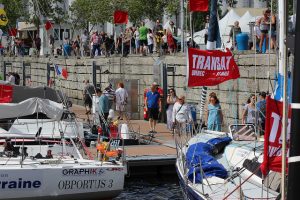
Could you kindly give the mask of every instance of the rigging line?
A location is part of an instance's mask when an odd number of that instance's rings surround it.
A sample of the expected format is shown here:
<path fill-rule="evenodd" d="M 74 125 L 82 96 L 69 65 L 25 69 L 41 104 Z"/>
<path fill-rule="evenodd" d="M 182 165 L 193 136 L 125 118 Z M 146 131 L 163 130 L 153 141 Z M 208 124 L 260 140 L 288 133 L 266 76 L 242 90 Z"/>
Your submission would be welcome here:
<path fill-rule="evenodd" d="M 270 54 L 271 49 L 272 35 L 272 26 L 273 10 L 273 0 L 271 0 L 271 18 L 268 20 L 270 20 L 269 29 L 269 35 L 268 50 L 268 69 L 267 74 L 269 81 L 270 79 L 270 61 L 271 63 L 270 59 L 271 61 Z M 270 88 L 270 87 L 268 83 L 268 93 Z"/>
<path fill-rule="evenodd" d="M 260 168 L 260 167 L 261 166 L 257 167 L 257 169 L 251 173 L 252 174 L 248 176 L 250 177 L 248 177 L 240 184 L 231 192 L 225 197 L 222 199 L 225 200 L 230 196 L 238 189 L 246 182 L 255 174 L 257 173 Z"/>

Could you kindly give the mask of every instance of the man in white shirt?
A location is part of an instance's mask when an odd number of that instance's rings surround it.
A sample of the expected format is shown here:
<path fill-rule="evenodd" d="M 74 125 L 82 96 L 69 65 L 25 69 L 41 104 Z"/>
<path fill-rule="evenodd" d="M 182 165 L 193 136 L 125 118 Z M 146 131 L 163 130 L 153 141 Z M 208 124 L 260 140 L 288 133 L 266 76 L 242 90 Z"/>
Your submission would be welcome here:
<path fill-rule="evenodd" d="M 189 106 L 186 104 L 185 103 L 185 96 L 181 95 L 180 97 L 179 95 L 178 101 L 174 104 L 173 111 L 173 124 L 177 126 L 177 131 L 178 129 L 179 133 L 185 133 L 186 131 L 186 124 L 192 122 L 192 118 L 193 120 Z"/>
<path fill-rule="evenodd" d="M 8 76 L 8 82 L 9 82 L 14 85 L 15 83 L 15 77 L 12 72 L 9 72 L 8 74 L 9 78 Z"/>
<path fill-rule="evenodd" d="M 128 94 L 126 90 L 124 89 L 124 85 L 121 81 L 119 84 L 118 82 L 118 88 L 115 93 L 116 105 L 116 110 L 119 114 L 118 120 L 119 119 L 123 120 L 121 119 L 125 118 L 126 119 L 125 113 L 126 103 L 127 105 Z"/>
<path fill-rule="evenodd" d="M 80 43 L 81 47 L 80 48 L 82 52 L 81 53 L 82 56 L 86 56 L 88 51 L 89 51 L 89 39 L 88 32 L 85 30 L 83 34 L 81 35 L 80 39 Z"/>

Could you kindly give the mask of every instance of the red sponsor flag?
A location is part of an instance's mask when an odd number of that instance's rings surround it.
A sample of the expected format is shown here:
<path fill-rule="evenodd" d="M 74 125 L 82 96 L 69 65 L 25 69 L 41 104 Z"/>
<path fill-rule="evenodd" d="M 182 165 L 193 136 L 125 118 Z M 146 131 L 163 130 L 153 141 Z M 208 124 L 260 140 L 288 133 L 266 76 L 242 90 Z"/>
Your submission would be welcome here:
<path fill-rule="evenodd" d="M 114 13 L 114 24 L 127 24 L 128 22 L 128 13 L 129 12 L 125 11 L 116 10 Z"/>
<path fill-rule="evenodd" d="M 208 10 L 209 5 L 209 1 L 207 0 L 190 0 L 189 3 L 189 7 L 190 11 L 195 12 L 207 12 Z"/>
<path fill-rule="evenodd" d="M 9 37 L 10 36 L 14 36 L 14 38 L 17 34 L 17 29 L 16 28 L 12 28 L 8 30 Z"/>
<path fill-rule="evenodd" d="M 9 85 L 0 85 L 0 103 L 8 103 L 12 102 L 13 90 L 13 86 Z"/>
<path fill-rule="evenodd" d="M 211 51 L 202 50 L 191 48 L 189 48 L 188 53 L 188 87 L 201 86 L 214 86 L 231 79 L 236 79 L 240 77 L 239 69 L 234 60 L 232 53 L 228 50 L 225 52 L 217 50 Z"/>
<path fill-rule="evenodd" d="M 282 160 L 281 158 L 282 154 L 282 140 L 281 136 L 282 126 L 282 121 L 283 103 L 267 97 L 266 110 L 266 121 L 265 125 L 264 146 L 264 157 L 263 162 L 261 166 L 261 171 L 265 176 L 268 172 L 270 170 L 277 172 L 281 172 Z M 291 108 L 289 108 L 288 121 L 288 127 L 287 142 L 289 140 L 290 132 L 291 112 Z M 287 148 L 289 147 L 288 142 L 287 143 Z"/>
<path fill-rule="evenodd" d="M 66 80 L 68 77 L 68 73 L 66 68 L 62 68 L 62 74 L 61 74 Z"/>
<path fill-rule="evenodd" d="M 48 20 L 45 24 L 45 28 L 47 31 L 51 29 L 52 27 L 53 29 L 53 26 L 51 22 L 49 21 Z"/>

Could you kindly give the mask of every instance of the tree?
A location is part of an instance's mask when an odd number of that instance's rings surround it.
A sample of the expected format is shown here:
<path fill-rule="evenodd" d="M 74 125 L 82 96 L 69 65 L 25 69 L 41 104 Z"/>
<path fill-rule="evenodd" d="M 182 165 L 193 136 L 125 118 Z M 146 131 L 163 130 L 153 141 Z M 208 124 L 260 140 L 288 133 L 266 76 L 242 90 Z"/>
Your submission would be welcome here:
<path fill-rule="evenodd" d="M 82 28 L 86 27 L 89 22 L 93 24 L 97 24 L 107 22 L 112 22 L 113 18 L 112 18 L 114 10 L 126 10 L 129 14 L 129 18 L 131 22 L 136 23 L 143 19 L 148 18 L 152 20 L 159 19 L 163 16 L 165 9 L 172 14 L 178 10 L 179 6 L 179 0 L 117 0 L 75 0 L 71 7 L 72 16 L 72 20 L 76 25 L 78 27 Z"/>
<path fill-rule="evenodd" d="M 71 19 L 75 27 L 80 28 L 86 28 L 88 25 L 88 23 L 95 24 L 103 23 L 112 20 L 112 14 L 114 5 L 118 4 L 118 0 L 100 0 L 102 1 L 96 0 L 75 0 L 71 6 L 70 10 L 72 14 Z"/>
<path fill-rule="evenodd" d="M 30 0 L 28 3 L 29 7 L 33 8 L 33 12 L 29 20 L 33 23 L 39 28 L 39 25 L 44 23 L 45 21 L 50 19 L 54 21 L 55 23 L 60 24 L 68 21 L 68 15 L 66 6 L 64 0 Z"/>
<path fill-rule="evenodd" d="M 274 1 L 268 0 L 261 0 L 259 1 L 263 1 L 267 2 L 267 5 L 270 9 L 271 5 L 271 1 L 272 3 L 272 10 L 274 13 L 278 13 L 278 1 L 272 0 Z M 294 12 L 293 8 L 294 4 L 293 6 L 293 0 L 287 0 L 288 11 L 289 13 L 287 14 L 292 15 L 293 15 L 293 10 Z"/>
<path fill-rule="evenodd" d="M 18 20 L 22 18 L 28 18 L 28 12 L 23 8 L 26 7 L 26 3 L 22 0 L 0 0 L 0 4 L 3 4 L 4 6 L 4 10 L 6 11 L 7 17 L 9 21 L 7 26 L 5 27 L 1 27 L 5 30 L 3 31 L 7 31 L 9 27 L 15 27 Z"/>

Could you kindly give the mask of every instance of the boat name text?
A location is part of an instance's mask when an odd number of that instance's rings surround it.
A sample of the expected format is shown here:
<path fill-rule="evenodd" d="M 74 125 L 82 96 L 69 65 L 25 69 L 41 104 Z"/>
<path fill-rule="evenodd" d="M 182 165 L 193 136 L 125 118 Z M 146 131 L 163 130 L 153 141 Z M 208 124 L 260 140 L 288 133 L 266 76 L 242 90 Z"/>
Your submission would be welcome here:
<path fill-rule="evenodd" d="M 32 188 L 33 189 L 40 188 L 41 186 L 41 181 L 35 180 L 34 181 L 28 180 L 24 180 L 21 178 L 20 178 L 17 180 L 3 181 L 2 179 L 0 182 L 0 189 L 28 189 Z"/>
<path fill-rule="evenodd" d="M 113 181 L 112 179 L 106 180 L 98 180 L 92 179 L 94 180 L 61 180 L 58 184 L 58 188 L 61 190 L 68 190 L 87 189 L 93 189 L 108 188 L 112 188 L 113 186 Z"/>
<path fill-rule="evenodd" d="M 100 175 L 104 173 L 104 170 L 102 169 L 92 168 L 88 168 L 90 169 L 64 169 L 62 172 L 63 175 L 66 176 L 73 176 L 90 175 Z"/>

